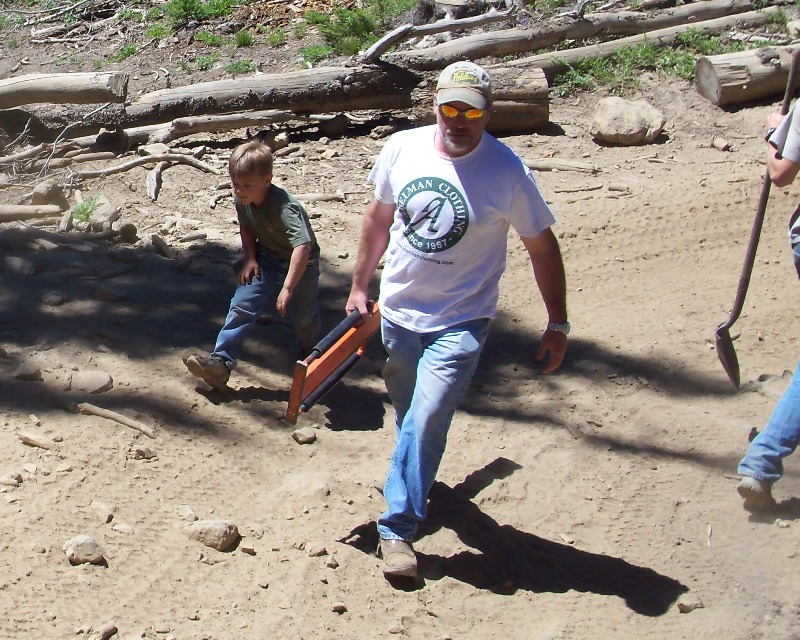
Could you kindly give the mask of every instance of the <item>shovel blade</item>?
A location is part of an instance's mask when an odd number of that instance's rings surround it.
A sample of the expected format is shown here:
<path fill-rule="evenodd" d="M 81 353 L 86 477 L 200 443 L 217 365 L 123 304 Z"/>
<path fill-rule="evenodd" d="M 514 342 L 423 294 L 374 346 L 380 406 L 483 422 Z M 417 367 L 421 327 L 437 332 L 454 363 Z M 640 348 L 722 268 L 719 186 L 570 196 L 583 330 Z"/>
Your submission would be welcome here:
<path fill-rule="evenodd" d="M 721 363 L 729 378 L 738 391 L 740 384 L 740 373 L 738 360 L 728 328 L 721 326 L 715 332 L 715 341 L 717 354 Z"/>

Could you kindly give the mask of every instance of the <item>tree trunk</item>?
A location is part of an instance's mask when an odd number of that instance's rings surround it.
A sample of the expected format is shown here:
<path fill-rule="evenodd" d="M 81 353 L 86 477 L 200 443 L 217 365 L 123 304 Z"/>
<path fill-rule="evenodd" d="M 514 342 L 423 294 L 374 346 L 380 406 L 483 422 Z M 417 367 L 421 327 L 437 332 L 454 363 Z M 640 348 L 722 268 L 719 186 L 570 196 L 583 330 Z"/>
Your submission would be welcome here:
<path fill-rule="evenodd" d="M 720 106 L 737 104 L 783 93 L 787 82 L 792 57 L 791 53 L 795 47 L 771 47 L 699 58 L 696 64 L 695 75 L 695 85 L 698 93 L 714 104 Z"/>
<path fill-rule="evenodd" d="M 650 43 L 656 46 L 665 46 L 672 45 L 680 34 L 692 29 L 697 29 L 707 33 L 718 33 L 726 30 L 735 25 L 746 24 L 750 26 L 765 24 L 773 20 L 775 15 L 780 9 L 776 7 L 770 7 L 762 11 L 747 12 L 700 22 L 694 22 L 611 41 L 583 47 L 532 56 L 504 63 L 500 65 L 507 68 L 521 67 L 528 68 L 533 67 L 542 69 L 548 79 L 566 70 L 568 66 L 573 66 L 582 58 L 608 57 L 625 47 L 634 47 L 641 44 Z M 494 74 L 494 68 L 489 69 Z"/>
<path fill-rule="evenodd" d="M 475 34 L 440 44 L 423 50 L 398 52 L 384 55 L 383 60 L 405 67 L 422 70 L 439 69 L 455 61 L 465 59 L 474 60 L 490 56 L 503 56 L 536 51 L 554 46 L 565 40 L 577 40 L 610 35 L 633 35 L 686 23 L 706 20 L 756 9 L 751 0 L 709 0 L 651 14 L 627 11 L 622 12 L 589 14 L 580 19 L 566 18 L 557 19 L 530 29 L 512 29 Z"/>
<path fill-rule="evenodd" d="M 123 72 L 31 74 L 9 79 L 0 80 L 0 110 L 27 104 L 46 103 L 94 104 L 107 102 L 123 103 L 127 95 L 128 74 Z"/>
<path fill-rule="evenodd" d="M 288 109 L 299 114 L 319 113 L 366 109 L 406 109 L 412 107 L 411 92 L 421 80 L 417 75 L 403 69 L 384 66 L 352 68 L 324 67 L 283 74 L 258 74 L 250 77 L 201 83 L 151 92 L 143 95 L 126 109 L 126 116 L 140 125 L 167 121 L 189 115 L 270 109 Z"/>

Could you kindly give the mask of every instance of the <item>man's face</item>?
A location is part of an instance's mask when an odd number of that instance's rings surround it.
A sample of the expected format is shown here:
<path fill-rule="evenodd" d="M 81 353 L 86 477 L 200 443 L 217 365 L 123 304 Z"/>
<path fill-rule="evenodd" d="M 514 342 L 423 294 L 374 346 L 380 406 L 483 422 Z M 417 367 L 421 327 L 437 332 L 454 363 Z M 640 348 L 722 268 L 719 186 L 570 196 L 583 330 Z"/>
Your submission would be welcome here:
<path fill-rule="evenodd" d="M 458 102 L 448 102 L 445 106 L 434 102 L 434 109 L 436 116 L 439 136 L 437 136 L 437 149 L 446 155 L 453 157 L 463 156 L 473 150 L 480 141 L 489 118 L 489 108 L 485 109 L 482 117 L 471 119 L 466 118 L 466 113 L 475 109 L 470 104 Z M 445 115 L 442 110 L 442 106 L 456 108 L 458 113 L 454 116 Z"/>
<path fill-rule="evenodd" d="M 264 200 L 271 184 L 272 174 L 261 175 L 253 173 L 235 177 L 231 177 L 232 188 L 235 194 L 244 205 L 260 205 Z"/>

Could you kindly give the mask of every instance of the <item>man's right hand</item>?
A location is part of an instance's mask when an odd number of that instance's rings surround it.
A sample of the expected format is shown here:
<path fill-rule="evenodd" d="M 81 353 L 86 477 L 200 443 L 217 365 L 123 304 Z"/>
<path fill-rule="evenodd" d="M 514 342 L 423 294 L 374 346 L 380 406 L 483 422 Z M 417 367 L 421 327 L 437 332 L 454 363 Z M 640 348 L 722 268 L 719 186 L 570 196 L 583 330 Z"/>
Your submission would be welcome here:
<path fill-rule="evenodd" d="M 361 313 L 362 317 L 368 317 L 368 294 L 364 291 L 358 291 L 352 290 L 346 304 L 345 308 L 347 316 L 355 310 L 357 310 Z"/>

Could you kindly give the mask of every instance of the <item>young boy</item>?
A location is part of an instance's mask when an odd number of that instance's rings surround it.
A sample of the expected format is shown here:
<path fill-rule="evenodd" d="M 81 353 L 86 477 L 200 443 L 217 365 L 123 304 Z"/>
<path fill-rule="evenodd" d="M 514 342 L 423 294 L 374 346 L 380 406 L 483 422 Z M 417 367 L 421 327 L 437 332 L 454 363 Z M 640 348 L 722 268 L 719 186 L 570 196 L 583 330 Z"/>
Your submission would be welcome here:
<path fill-rule="evenodd" d="M 189 371 L 216 389 L 225 390 L 231 372 L 241 351 L 246 334 L 270 302 L 274 303 L 281 318 L 288 313 L 303 352 L 310 352 L 320 338 L 320 322 L 318 300 L 319 266 L 319 247 L 303 206 L 286 191 L 272 184 L 273 157 L 269 147 L 257 141 L 250 141 L 235 148 L 229 159 L 229 171 L 244 253 L 244 262 L 238 274 L 238 285 L 230 304 L 230 309 L 210 356 L 192 355 L 183 359 Z"/>

